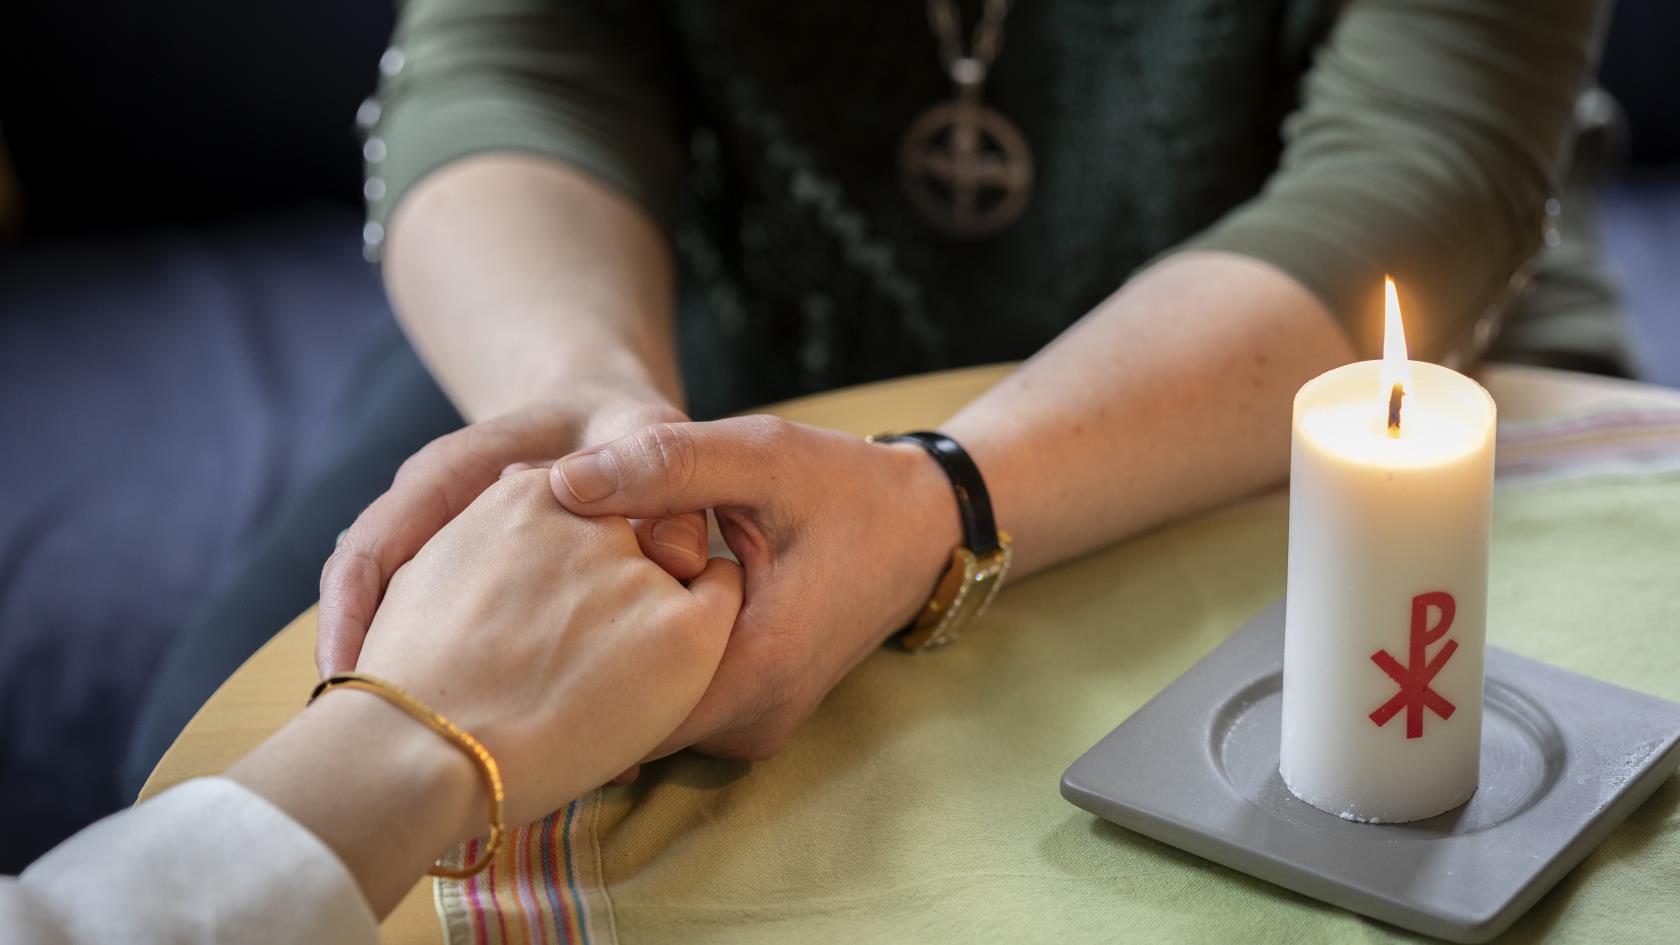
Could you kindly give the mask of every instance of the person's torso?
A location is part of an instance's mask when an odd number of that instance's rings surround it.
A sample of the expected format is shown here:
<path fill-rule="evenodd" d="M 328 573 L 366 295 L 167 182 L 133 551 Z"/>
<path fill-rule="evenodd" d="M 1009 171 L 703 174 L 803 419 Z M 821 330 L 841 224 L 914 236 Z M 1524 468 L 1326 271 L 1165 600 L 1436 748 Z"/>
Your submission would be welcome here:
<path fill-rule="evenodd" d="M 727 360 L 746 375 L 710 399 L 729 406 L 916 371 L 1028 356 L 1115 290 L 1136 267 L 1199 231 L 1259 190 L 1279 159 L 1281 121 L 1296 104 L 1299 82 L 1334 16 L 1334 0 L 1019 0 L 1003 20 L 1001 48 L 984 82 L 982 102 L 1018 128 L 1031 155 L 1032 179 L 1025 206 L 1011 224 L 978 239 L 949 236 L 908 194 L 900 155 L 906 132 L 924 111 L 954 96 L 925 3 L 916 0 L 846 3 L 734 0 L 670 5 L 678 70 L 674 83 L 688 138 L 690 169 L 676 240 L 685 286 L 686 337 L 704 358 Z M 951 180 L 939 150 L 949 144 L 949 129 L 921 145 L 933 156 L 916 180 L 936 218 L 959 200 L 998 201 L 1009 184 Z M 956 3 L 965 48 L 982 11 L 979 0 Z"/>

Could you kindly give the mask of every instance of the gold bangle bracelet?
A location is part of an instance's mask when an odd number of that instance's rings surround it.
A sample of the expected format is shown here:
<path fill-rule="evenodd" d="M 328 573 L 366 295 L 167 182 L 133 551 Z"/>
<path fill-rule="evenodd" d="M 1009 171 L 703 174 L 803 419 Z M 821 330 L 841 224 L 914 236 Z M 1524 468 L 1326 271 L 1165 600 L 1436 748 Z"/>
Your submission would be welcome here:
<path fill-rule="evenodd" d="M 325 679 L 315 687 L 309 698 L 310 705 L 324 693 L 336 688 L 352 688 L 375 694 L 427 726 L 449 741 L 473 762 L 480 772 L 488 794 L 490 832 L 483 850 L 476 862 L 460 867 L 434 866 L 427 875 L 444 878 L 461 879 L 476 875 L 491 863 L 505 833 L 504 816 L 504 790 L 497 764 L 487 749 L 471 735 L 398 686 L 363 673 L 341 673 Z"/>

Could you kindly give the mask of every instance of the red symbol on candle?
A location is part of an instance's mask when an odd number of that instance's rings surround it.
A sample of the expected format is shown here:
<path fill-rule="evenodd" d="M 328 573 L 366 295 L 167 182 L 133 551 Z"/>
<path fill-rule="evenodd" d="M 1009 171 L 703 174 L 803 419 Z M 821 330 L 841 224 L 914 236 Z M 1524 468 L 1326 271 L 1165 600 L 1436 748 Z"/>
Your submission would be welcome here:
<path fill-rule="evenodd" d="M 1444 720 L 1450 718 L 1456 707 L 1429 686 L 1432 680 L 1457 649 L 1457 641 L 1447 641 L 1431 660 L 1426 659 L 1427 647 L 1442 638 L 1450 628 L 1456 612 L 1456 602 L 1450 593 L 1437 591 L 1418 595 L 1412 599 L 1409 663 L 1404 667 L 1385 650 L 1379 650 L 1370 658 L 1400 686 L 1398 693 L 1368 716 L 1381 728 L 1402 709 L 1406 709 L 1406 738 L 1422 738 L 1425 706 L 1434 711 Z M 1440 611 L 1440 619 L 1433 628 L 1427 627 L 1428 612 L 1431 605 Z"/>

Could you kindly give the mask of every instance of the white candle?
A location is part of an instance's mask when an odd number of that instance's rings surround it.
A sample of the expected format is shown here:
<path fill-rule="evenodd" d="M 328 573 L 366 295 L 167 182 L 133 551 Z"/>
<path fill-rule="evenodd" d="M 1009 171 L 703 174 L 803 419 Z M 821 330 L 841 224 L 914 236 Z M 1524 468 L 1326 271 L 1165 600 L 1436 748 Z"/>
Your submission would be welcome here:
<path fill-rule="evenodd" d="M 1307 803 L 1350 820 L 1399 823 L 1439 814 L 1467 802 L 1477 787 L 1480 750 L 1487 573 L 1496 410 L 1479 383 L 1439 365 L 1407 361 L 1397 298 L 1389 281 L 1384 358 L 1335 368 L 1302 386 L 1294 401 L 1280 775 L 1293 793 Z"/>

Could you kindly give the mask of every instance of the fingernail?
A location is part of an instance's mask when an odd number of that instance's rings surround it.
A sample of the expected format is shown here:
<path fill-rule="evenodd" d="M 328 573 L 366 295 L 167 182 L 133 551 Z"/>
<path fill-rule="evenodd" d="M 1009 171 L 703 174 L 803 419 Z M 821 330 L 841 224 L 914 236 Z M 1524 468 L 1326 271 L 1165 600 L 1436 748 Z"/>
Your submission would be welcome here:
<path fill-rule="evenodd" d="M 654 545 L 680 552 L 686 557 L 693 558 L 697 557 L 697 547 L 702 543 L 695 524 L 690 518 L 680 518 L 662 519 L 652 526 L 650 537 Z"/>
<path fill-rule="evenodd" d="M 577 500 L 585 502 L 599 501 L 613 494 L 618 488 L 617 470 L 609 454 L 597 452 L 571 456 L 560 462 L 559 472 L 568 489 Z"/>

